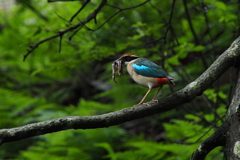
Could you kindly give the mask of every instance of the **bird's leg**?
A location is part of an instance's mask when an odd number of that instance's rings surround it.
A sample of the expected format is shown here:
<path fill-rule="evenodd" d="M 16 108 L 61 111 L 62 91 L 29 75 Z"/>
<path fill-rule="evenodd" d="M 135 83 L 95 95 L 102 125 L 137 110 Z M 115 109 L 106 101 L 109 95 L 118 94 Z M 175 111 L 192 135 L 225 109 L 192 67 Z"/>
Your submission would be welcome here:
<path fill-rule="evenodd" d="M 163 86 L 160 86 L 157 92 L 151 101 L 157 101 L 156 98 L 159 92 Z"/>
<path fill-rule="evenodd" d="M 152 89 L 153 88 L 149 88 L 149 89 L 145 95 L 142 99 L 137 105 L 143 104 L 143 102 L 148 94 L 149 94 Z"/>

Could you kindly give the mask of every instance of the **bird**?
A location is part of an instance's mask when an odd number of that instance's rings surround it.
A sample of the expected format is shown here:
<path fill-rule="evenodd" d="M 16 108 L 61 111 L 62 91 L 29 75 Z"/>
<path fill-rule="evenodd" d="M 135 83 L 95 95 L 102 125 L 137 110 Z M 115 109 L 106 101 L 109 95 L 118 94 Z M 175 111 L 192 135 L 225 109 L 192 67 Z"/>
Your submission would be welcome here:
<path fill-rule="evenodd" d="M 142 99 L 137 105 L 143 104 L 144 101 L 147 96 L 151 91 L 152 89 L 157 88 L 158 88 L 158 90 L 153 98 L 150 102 L 153 101 L 157 101 L 156 98 L 158 94 L 162 87 L 166 84 L 174 85 L 176 84 L 172 81 L 178 79 L 170 75 L 162 68 L 155 63 L 145 58 L 140 57 L 136 55 L 128 53 L 125 53 L 113 63 L 121 66 L 116 66 L 118 69 L 118 71 L 122 72 L 122 66 L 120 65 L 124 64 L 127 66 L 127 70 L 129 74 L 135 82 L 144 87 L 148 88 L 148 90 Z M 114 75 L 113 77 L 113 78 L 115 82 Z"/>

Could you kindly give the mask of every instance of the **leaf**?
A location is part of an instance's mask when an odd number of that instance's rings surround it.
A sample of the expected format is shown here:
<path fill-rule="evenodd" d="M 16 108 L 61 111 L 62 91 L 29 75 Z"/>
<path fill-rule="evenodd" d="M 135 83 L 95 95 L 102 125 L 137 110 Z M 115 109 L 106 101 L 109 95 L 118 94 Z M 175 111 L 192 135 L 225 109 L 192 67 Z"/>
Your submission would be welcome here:
<path fill-rule="evenodd" d="M 216 7 L 222 10 L 226 10 L 227 8 L 225 4 L 226 3 L 224 3 L 220 1 L 215 1 L 215 3 L 214 3 Z"/>

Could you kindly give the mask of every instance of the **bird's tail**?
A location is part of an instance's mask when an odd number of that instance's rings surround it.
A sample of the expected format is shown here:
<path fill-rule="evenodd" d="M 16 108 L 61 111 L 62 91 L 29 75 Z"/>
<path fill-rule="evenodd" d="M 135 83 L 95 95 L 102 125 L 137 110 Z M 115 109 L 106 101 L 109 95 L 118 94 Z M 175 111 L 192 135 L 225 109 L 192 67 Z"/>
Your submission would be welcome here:
<path fill-rule="evenodd" d="M 172 80 L 176 80 L 178 79 L 170 75 L 168 75 L 167 78 L 171 83 L 173 85 L 175 85 L 174 81 L 173 83 Z"/>

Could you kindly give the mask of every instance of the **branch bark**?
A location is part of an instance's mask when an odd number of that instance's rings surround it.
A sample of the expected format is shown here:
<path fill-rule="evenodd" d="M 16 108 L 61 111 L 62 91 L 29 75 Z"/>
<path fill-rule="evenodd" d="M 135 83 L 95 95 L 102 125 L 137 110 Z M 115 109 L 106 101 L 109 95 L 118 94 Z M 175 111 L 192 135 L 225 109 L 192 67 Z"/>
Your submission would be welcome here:
<path fill-rule="evenodd" d="M 239 130 L 240 126 L 240 87 L 240 64 L 237 65 L 239 65 L 238 70 L 238 78 L 237 83 L 233 96 L 232 100 L 227 113 L 226 120 L 229 125 L 229 129 L 227 133 L 228 133 L 226 139 L 226 147 L 225 152 L 228 159 L 237 160 L 239 160 L 240 158 L 240 134 Z"/>
<path fill-rule="evenodd" d="M 189 102 L 197 96 L 199 96 L 215 81 L 230 67 L 234 65 L 240 58 L 240 36 L 232 44 L 201 76 L 194 81 L 189 84 L 184 88 L 176 92 L 165 98 L 163 98 L 157 102 L 152 102 L 147 105 L 140 105 L 127 108 L 117 111 L 101 115 L 91 116 L 72 116 L 45 121 L 26 125 L 25 126 L 8 129 L 0 129 L 0 144 L 23 139 L 39 135 L 70 129 L 84 129 L 101 128 L 116 125 L 130 121 L 136 119 L 148 116 L 174 109 L 180 106 L 185 103 Z"/>

